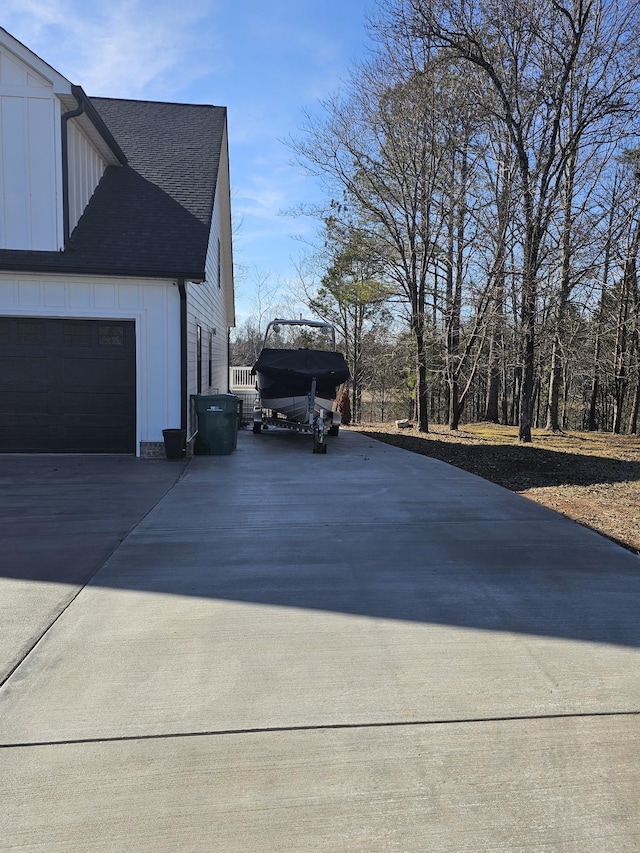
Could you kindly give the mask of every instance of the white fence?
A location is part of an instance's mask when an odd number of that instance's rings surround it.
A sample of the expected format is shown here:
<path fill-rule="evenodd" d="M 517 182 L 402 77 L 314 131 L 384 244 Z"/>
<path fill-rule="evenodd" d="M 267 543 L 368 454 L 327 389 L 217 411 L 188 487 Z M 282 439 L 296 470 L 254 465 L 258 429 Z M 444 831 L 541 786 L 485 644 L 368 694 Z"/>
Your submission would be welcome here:
<path fill-rule="evenodd" d="M 253 409 L 256 397 L 255 382 L 255 376 L 251 375 L 251 366 L 237 366 L 229 368 L 229 388 L 231 393 L 234 394 L 242 400 L 242 420 L 245 424 L 251 422 L 253 417 Z"/>
<path fill-rule="evenodd" d="M 251 366 L 237 366 L 229 368 L 229 386 L 232 393 L 234 393 L 238 390 L 246 391 L 255 389 L 255 377 L 251 375 Z"/>

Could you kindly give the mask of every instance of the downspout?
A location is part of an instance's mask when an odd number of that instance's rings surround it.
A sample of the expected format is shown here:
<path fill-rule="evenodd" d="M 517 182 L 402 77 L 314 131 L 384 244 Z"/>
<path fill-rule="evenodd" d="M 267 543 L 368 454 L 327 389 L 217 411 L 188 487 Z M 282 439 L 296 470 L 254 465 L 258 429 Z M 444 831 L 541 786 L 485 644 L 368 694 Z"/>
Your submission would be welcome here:
<path fill-rule="evenodd" d="M 178 278 L 178 286 L 180 297 L 180 351 L 181 367 L 180 371 L 181 379 L 181 419 L 180 428 L 188 432 L 187 417 L 187 310 L 186 287 L 184 278 Z M 187 442 L 191 437 L 187 433 Z"/>
<path fill-rule="evenodd" d="M 80 116 L 84 111 L 84 105 L 75 90 L 76 87 L 72 87 L 72 93 L 78 105 L 75 109 L 62 114 L 61 119 L 61 127 L 62 185 L 63 225 L 63 248 L 66 248 L 69 240 L 70 233 L 69 210 L 69 173 L 68 150 L 68 121 L 73 118 Z"/>

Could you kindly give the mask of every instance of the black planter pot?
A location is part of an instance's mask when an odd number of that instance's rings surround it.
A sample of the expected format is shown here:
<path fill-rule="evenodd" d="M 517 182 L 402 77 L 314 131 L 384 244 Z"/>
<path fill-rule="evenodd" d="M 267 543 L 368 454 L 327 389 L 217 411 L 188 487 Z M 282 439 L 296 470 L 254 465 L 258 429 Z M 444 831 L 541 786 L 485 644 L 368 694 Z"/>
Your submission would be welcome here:
<path fill-rule="evenodd" d="M 186 440 L 186 431 L 181 429 L 164 429 L 163 434 L 165 449 L 165 455 L 168 460 L 178 460 L 183 458 Z"/>

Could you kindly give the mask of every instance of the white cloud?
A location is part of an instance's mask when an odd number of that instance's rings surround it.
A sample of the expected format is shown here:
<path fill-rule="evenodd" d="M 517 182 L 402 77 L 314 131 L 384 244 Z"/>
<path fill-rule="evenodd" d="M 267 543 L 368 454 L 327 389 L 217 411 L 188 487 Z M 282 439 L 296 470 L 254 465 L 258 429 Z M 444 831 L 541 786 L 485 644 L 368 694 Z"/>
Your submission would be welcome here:
<path fill-rule="evenodd" d="M 205 68 L 200 58 L 206 49 L 208 59 L 216 54 L 207 48 L 208 30 L 200 25 L 211 11 L 211 3 L 206 0 L 182 0 L 179 4 L 166 0 L 104 0 L 98 4 L 87 4 L 85 0 L 5 0 L 2 10 L 2 25 L 62 74 L 91 94 L 115 97 L 164 97 L 183 88 L 186 83 L 210 71 L 210 64 Z"/>
<path fill-rule="evenodd" d="M 251 186 L 242 186 L 234 188 L 236 210 L 243 215 L 249 214 L 261 219 L 272 220 L 279 218 L 281 212 L 286 204 L 286 197 L 282 190 L 272 185 L 270 180 L 263 178 L 255 178 Z"/>
<path fill-rule="evenodd" d="M 300 203 L 301 198 L 309 197 L 309 187 L 303 186 L 307 179 L 299 174 L 293 167 L 280 165 L 273 159 L 267 159 L 262 166 L 254 162 L 242 182 L 234 184 L 232 203 L 234 214 L 240 216 L 245 223 L 249 217 L 260 221 L 259 228 L 270 227 L 279 232 L 284 231 L 302 233 L 308 229 L 300 223 L 309 222 L 307 217 L 291 215 L 290 211 Z"/>

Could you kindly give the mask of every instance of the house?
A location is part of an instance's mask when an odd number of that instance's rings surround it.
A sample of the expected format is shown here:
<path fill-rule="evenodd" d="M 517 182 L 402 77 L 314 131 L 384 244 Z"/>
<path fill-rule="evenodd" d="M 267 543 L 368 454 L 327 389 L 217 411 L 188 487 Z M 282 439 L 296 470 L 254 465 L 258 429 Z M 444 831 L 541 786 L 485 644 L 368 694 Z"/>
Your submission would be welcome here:
<path fill-rule="evenodd" d="M 235 322 L 226 109 L 222 107 L 89 97 L 0 27 L 0 452 L 126 453 L 144 457 L 162 454 L 164 428 L 181 428 L 193 433 L 191 394 L 228 391 L 228 332 Z"/>

